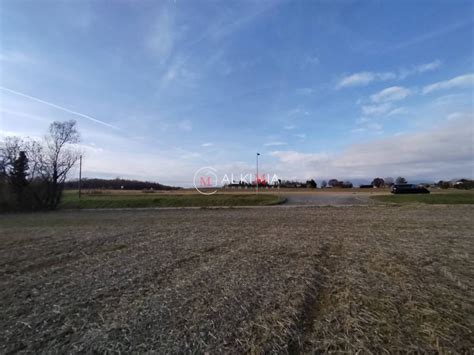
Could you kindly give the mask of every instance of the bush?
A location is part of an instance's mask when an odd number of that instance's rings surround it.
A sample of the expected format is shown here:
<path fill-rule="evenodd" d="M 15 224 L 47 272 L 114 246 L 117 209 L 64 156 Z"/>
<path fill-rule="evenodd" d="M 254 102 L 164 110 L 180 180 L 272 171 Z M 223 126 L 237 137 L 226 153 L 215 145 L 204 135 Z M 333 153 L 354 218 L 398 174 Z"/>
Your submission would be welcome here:
<path fill-rule="evenodd" d="M 466 190 L 473 189 L 474 187 L 474 180 L 461 179 L 461 180 L 455 183 L 454 186 L 457 189 L 462 189 Z"/>
<path fill-rule="evenodd" d="M 442 189 L 447 189 L 451 187 L 451 183 L 448 181 L 442 181 L 442 180 L 438 182 L 438 187 L 440 187 Z"/>

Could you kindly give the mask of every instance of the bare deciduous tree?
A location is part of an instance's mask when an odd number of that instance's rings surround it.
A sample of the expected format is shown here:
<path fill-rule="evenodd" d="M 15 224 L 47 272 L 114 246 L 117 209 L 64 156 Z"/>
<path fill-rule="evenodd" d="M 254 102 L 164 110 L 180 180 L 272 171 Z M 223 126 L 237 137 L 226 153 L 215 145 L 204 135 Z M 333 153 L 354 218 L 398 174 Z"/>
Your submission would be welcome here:
<path fill-rule="evenodd" d="M 18 158 L 20 151 L 24 150 L 25 143 L 21 138 L 17 137 L 7 137 L 0 143 L 0 174 L 2 177 L 6 177 L 9 169 L 12 165 L 14 161 Z"/>
<path fill-rule="evenodd" d="M 38 176 L 39 164 L 41 160 L 40 156 L 42 152 L 42 146 L 38 141 L 26 139 L 22 139 L 18 137 L 7 137 L 2 141 L 0 143 L 0 177 L 4 178 L 8 175 L 8 171 L 12 166 L 15 160 L 18 158 L 21 151 L 25 152 L 28 158 L 29 164 L 29 174 L 28 176 L 30 181 L 34 179 Z"/>
<path fill-rule="evenodd" d="M 28 164 L 28 183 L 32 185 L 30 191 L 36 205 L 41 208 L 55 209 L 59 204 L 63 190 L 64 183 L 71 168 L 75 165 L 79 158 L 79 152 L 74 146 L 79 140 L 79 133 L 77 129 L 75 121 L 67 121 L 65 122 L 53 122 L 50 126 L 49 133 L 42 142 L 29 139 L 23 139 L 16 137 L 7 137 L 0 144 L 0 182 L 4 185 L 8 182 L 11 169 L 14 163 L 18 158 L 22 151 L 26 156 Z"/>
<path fill-rule="evenodd" d="M 79 142 L 80 137 L 76 127 L 76 121 L 71 120 L 64 122 L 53 122 L 50 126 L 49 133 L 45 139 L 45 145 L 38 154 L 39 161 L 37 167 L 42 178 L 47 183 L 48 197 L 46 203 L 50 209 L 55 209 L 59 204 L 63 189 L 63 185 L 69 171 L 77 162 L 79 158 L 79 152 L 70 146 Z"/>

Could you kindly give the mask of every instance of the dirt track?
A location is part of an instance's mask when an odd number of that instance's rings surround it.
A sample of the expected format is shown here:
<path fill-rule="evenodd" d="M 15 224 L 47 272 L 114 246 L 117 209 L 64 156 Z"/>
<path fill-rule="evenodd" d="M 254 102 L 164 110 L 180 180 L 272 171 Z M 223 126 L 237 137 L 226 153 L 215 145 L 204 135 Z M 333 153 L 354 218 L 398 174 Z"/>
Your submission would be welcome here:
<path fill-rule="evenodd" d="M 254 352 L 371 351 L 377 353 L 396 350 L 447 351 L 467 352 L 473 348 L 473 231 L 472 217 L 474 210 L 471 206 L 417 206 L 413 207 L 361 206 L 357 207 L 281 208 L 207 210 L 129 211 L 92 211 L 0 216 L 0 352 L 158 351 L 164 353 L 203 352 Z"/>

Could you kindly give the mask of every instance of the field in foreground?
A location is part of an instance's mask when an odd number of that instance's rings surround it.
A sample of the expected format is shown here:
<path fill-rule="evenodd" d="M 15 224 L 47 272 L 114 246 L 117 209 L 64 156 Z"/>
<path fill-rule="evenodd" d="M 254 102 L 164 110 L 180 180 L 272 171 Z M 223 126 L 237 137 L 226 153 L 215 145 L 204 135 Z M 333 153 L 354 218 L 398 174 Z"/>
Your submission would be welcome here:
<path fill-rule="evenodd" d="M 134 211 L 85 211 L 42 214 L 0 216 L 0 303 L 0 352 L 25 352 L 157 351 L 163 353 L 204 352 L 250 352 L 309 353 L 316 351 L 376 352 L 404 350 L 469 352 L 473 350 L 474 278 L 473 206 L 419 206 L 395 206 L 194 210 Z"/>
<path fill-rule="evenodd" d="M 60 207 L 65 209 L 76 208 L 86 209 L 103 208 L 138 208 L 161 207 L 202 207 L 225 206 L 264 206 L 278 204 L 285 201 L 279 197 L 271 194 L 222 194 L 204 195 L 196 192 L 192 193 L 144 193 L 140 191 L 126 191 L 122 192 L 120 191 L 98 191 L 101 193 L 91 194 L 83 194 L 80 200 L 76 191 L 66 191 Z"/>

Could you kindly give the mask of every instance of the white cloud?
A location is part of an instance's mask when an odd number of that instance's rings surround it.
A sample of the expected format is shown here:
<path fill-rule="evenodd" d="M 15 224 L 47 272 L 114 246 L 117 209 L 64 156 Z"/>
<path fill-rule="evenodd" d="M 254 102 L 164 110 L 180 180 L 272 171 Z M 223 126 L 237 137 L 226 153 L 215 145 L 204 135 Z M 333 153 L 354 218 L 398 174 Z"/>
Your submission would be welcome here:
<path fill-rule="evenodd" d="M 422 64 L 416 67 L 416 70 L 421 73 L 434 70 L 440 67 L 442 63 L 441 62 L 441 61 L 437 59 L 437 60 L 434 61 L 429 63 Z"/>
<path fill-rule="evenodd" d="M 405 78 L 410 75 L 423 73 L 425 72 L 434 70 L 441 66 L 441 61 L 437 59 L 433 61 L 414 66 L 409 69 L 400 69 L 398 73 L 392 72 L 370 72 L 370 71 L 354 73 L 350 75 L 346 76 L 339 80 L 336 86 L 337 89 L 348 87 L 362 86 L 366 86 L 371 83 L 397 79 L 401 80 Z"/>
<path fill-rule="evenodd" d="M 283 127 L 285 128 L 283 129 L 288 130 L 292 130 L 298 128 L 294 125 L 287 125 Z"/>
<path fill-rule="evenodd" d="M 438 97 L 433 99 L 432 102 L 433 104 L 438 106 L 451 105 L 458 105 L 461 103 L 470 102 L 472 99 L 471 94 L 461 93 L 458 93 L 454 94 L 449 94 Z"/>
<path fill-rule="evenodd" d="M 304 133 L 298 133 L 300 134 L 295 134 L 295 136 L 301 139 L 305 139 L 306 138 L 306 134 Z"/>
<path fill-rule="evenodd" d="M 294 151 L 274 151 L 270 153 L 272 156 L 276 157 L 282 162 L 286 164 L 295 165 L 302 164 L 314 164 L 326 162 L 330 159 L 329 155 L 325 153 L 317 153 L 319 154 L 311 153 L 302 153 Z"/>
<path fill-rule="evenodd" d="M 437 59 L 433 61 L 428 63 L 424 63 L 419 65 L 414 66 L 409 69 L 403 68 L 399 70 L 399 76 L 398 74 L 399 79 L 404 79 L 409 76 L 415 74 L 420 74 L 425 72 L 432 71 L 440 67 L 442 63 L 439 59 Z"/>
<path fill-rule="evenodd" d="M 201 144 L 201 147 L 210 147 L 214 145 L 212 142 L 208 142 Z"/>
<path fill-rule="evenodd" d="M 158 181 L 161 183 L 180 185 L 192 184 L 192 178 L 196 167 L 189 164 L 185 159 L 193 159 L 197 158 L 188 156 L 184 153 L 177 155 L 175 151 L 161 152 L 164 154 L 144 153 L 140 153 L 124 151 L 118 152 L 111 149 L 103 149 L 99 152 L 92 149 L 85 150 L 85 158 L 83 164 L 83 176 L 90 177 L 95 177 L 99 176 L 111 178 L 118 176 L 130 178 Z"/>
<path fill-rule="evenodd" d="M 365 86 L 372 82 L 379 81 L 383 81 L 397 78 L 395 74 L 391 72 L 383 72 L 379 73 L 375 72 L 360 72 L 356 73 L 344 77 L 340 80 L 336 86 L 337 89 L 348 87 L 361 86 Z"/>
<path fill-rule="evenodd" d="M 383 127 L 381 123 L 377 122 L 370 118 L 366 117 L 361 117 L 356 120 L 356 123 L 360 126 L 352 130 L 351 132 L 355 133 L 369 131 L 376 133 L 381 133 L 383 129 Z"/>
<path fill-rule="evenodd" d="M 449 80 L 442 81 L 429 85 L 425 86 L 422 91 L 424 95 L 425 94 L 435 91 L 448 89 L 469 87 L 474 85 L 474 74 L 467 74 L 459 76 Z"/>
<path fill-rule="evenodd" d="M 473 113 L 461 112 L 455 112 L 451 113 L 446 117 L 448 121 L 459 120 L 466 120 L 473 115 L 471 114 Z"/>
<path fill-rule="evenodd" d="M 387 115 L 390 116 L 395 115 L 406 114 L 407 112 L 406 108 L 402 107 L 397 107 L 399 108 L 396 108 L 390 111 Z"/>
<path fill-rule="evenodd" d="M 279 160 L 278 171 L 288 172 L 297 171 L 300 179 L 310 176 L 317 178 L 369 178 L 380 175 L 389 176 L 397 176 L 402 175 L 408 178 L 422 178 L 441 179 L 459 177 L 473 178 L 473 146 L 472 141 L 473 129 L 472 120 L 474 116 L 470 113 L 463 116 L 459 115 L 455 121 L 448 121 L 443 124 L 421 132 L 393 136 L 374 140 L 364 143 L 351 145 L 341 153 L 330 155 L 323 153 L 302 153 L 294 151 L 277 151 L 271 153 Z M 366 128 L 357 128 L 356 131 L 362 131 Z"/>
<path fill-rule="evenodd" d="M 417 36 L 410 35 L 408 40 L 399 43 L 394 45 L 392 43 L 389 50 L 397 50 L 433 39 L 438 39 L 442 36 L 446 34 L 468 25 L 472 25 L 472 19 L 453 23 L 444 27 L 437 26 L 435 30 L 421 34 Z"/>
<path fill-rule="evenodd" d="M 382 115 L 388 113 L 392 108 L 392 104 L 388 102 L 385 103 L 373 105 L 366 105 L 362 106 L 362 113 L 365 115 Z"/>
<path fill-rule="evenodd" d="M 264 146 L 278 146 L 287 145 L 287 143 L 278 141 L 274 141 L 276 142 L 269 142 L 264 144 Z"/>
<path fill-rule="evenodd" d="M 376 103 L 394 101 L 402 100 L 411 94 L 410 90 L 406 88 L 398 86 L 394 86 L 385 89 L 375 94 L 374 94 L 370 97 L 372 101 Z"/>

